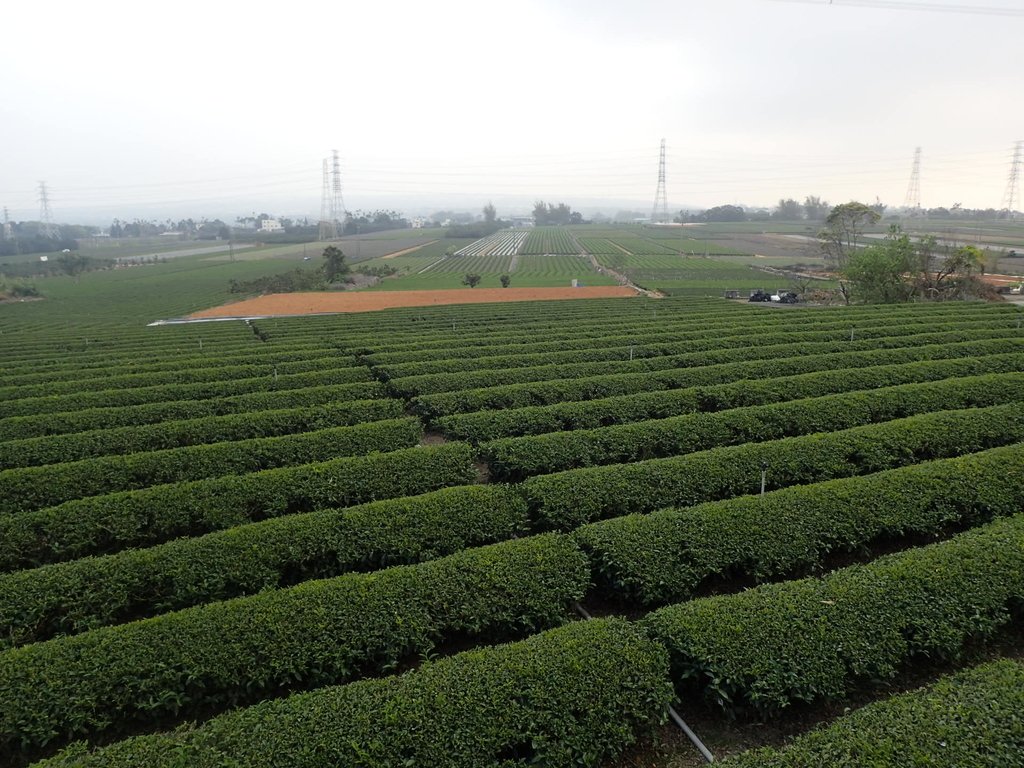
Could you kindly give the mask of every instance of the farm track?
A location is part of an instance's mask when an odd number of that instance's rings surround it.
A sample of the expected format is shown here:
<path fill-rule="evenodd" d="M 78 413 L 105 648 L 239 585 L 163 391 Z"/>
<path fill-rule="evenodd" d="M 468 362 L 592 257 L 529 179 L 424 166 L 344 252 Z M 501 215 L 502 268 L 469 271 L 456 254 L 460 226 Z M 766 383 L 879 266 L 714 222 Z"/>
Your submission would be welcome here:
<path fill-rule="evenodd" d="M 577 726 L 558 695 L 578 685 L 589 708 L 610 724 L 630 721 L 617 708 L 628 685 L 642 691 L 646 709 L 656 719 L 666 699 L 667 671 L 640 661 L 658 651 L 624 624 L 602 618 L 553 632 L 543 629 L 570 619 L 570 608 L 578 600 L 601 616 L 643 618 L 666 599 L 641 606 L 606 570 L 625 567 L 630 556 L 657 550 L 639 539 L 620 547 L 611 532 L 624 511 L 648 512 L 648 499 L 660 506 L 704 502 L 708 518 L 691 517 L 685 529 L 695 534 L 758 501 L 742 495 L 749 484 L 718 484 L 721 478 L 755 476 L 759 461 L 773 461 L 765 504 L 777 504 L 771 518 L 783 519 L 789 500 L 822 493 L 824 498 L 928 499 L 934 486 L 949 498 L 957 518 L 940 513 L 933 520 L 933 505 L 889 509 L 893 518 L 838 544 L 828 538 L 845 525 L 841 505 L 835 519 L 822 518 L 823 542 L 795 553 L 796 523 L 772 545 L 784 560 L 793 548 L 798 564 L 760 573 L 737 568 L 729 578 L 710 578 L 693 595 L 696 612 L 701 600 L 725 600 L 759 580 L 781 581 L 832 567 L 874 563 L 875 555 L 907 552 L 916 558 L 921 544 L 940 539 L 951 546 L 967 546 L 951 536 L 994 517 L 1013 515 L 1024 427 L 1015 390 L 1006 388 L 1017 368 L 1012 309 L 979 306 L 810 311 L 815 315 L 766 314 L 755 308 L 694 300 L 597 301 L 423 308 L 416 305 L 375 315 L 266 319 L 249 326 L 261 350 L 308 349 L 310 361 L 333 354 L 352 362 L 359 374 L 405 414 L 414 414 L 418 396 L 416 376 L 398 386 L 386 372 L 389 364 L 413 368 L 421 360 L 425 369 L 453 358 L 453 370 L 464 370 L 468 381 L 490 361 L 508 358 L 511 367 L 494 369 L 496 376 L 562 353 L 568 366 L 609 367 L 599 356 L 584 364 L 585 356 L 706 325 L 708 361 L 718 360 L 714 339 L 732 338 L 728 329 L 764 322 L 769 341 L 774 333 L 797 346 L 799 333 L 811 339 L 821 319 L 842 317 L 838 343 L 850 344 L 851 355 L 907 349 L 906 361 L 882 360 L 901 378 L 886 386 L 889 369 L 872 372 L 861 361 L 850 367 L 851 375 L 877 377 L 873 386 L 845 395 L 817 392 L 815 401 L 789 401 L 798 391 L 793 386 L 829 381 L 824 386 L 842 391 L 841 350 L 821 374 L 783 383 L 785 368 L 770 372 L 770 359 L 749 387 L 701 384 L 690 391 L 711 436 L 721 420 L 755 430 L 748 420 L 754 391 L 769 399 L 757 412 L 791 424 L 799 407 L 820 434 L 779 438 L 778 435 L 736 433 L 743 442 L 691 453 L 695 448 L 669 448 L 665 457 L 536 475 L 526 484 L 504 487 L 490 454 L 452 439 L 436 424 L 416 435 L 418 446 L 295 468 L 202 481 L 205 484 L 178 489 L 161 485 L 132 493 L 72 501 L 58 507 L 0 517 L 0 559 L 8 573 L 0 575 L 0 619 L 6 636 L 43 631 L 41 639 L 21 653 L 0 653 L 0 680 L 25 692 L 0 705 L 0 743 L 7 743 L 5 757 L 15 765 L 67 742 L 64 734 L 23 752 L 9 746 L 21 733 L 43 734 L 53 724 L 27 703 L 20 714 L 13 712 L 22 702 L 36 701 L 29 681 L 51 680 L 45 705 L 54 718 L 66 718 L 58 728 L 93 742 L 166 727 L 198 715 L 203 719 L 226 709 L 225 700 L 246 706 L 262 700 L 268 704 L 211 719 L 195 733 L 221 728 L 231 749 L 240 748 L 249 733 L 260 733 L 262 741 L 277 739 L 279 717 L 270 713 L 294 707 L 289 722 L 303 723 L 305 702 L 343 697 L 328 707 L 335 713 L 365 706 L 371 722 L 395 685 L 438 685 L 438 690 L 451 690 L 452 682 L 474 680 L 461 687 L 469 699 L 488 690 L 487 673 L 466 672 L 460 650 L 486 645 L 496 639 L 516 640 L 531 634 L 534 640 L 474 657 L 500 665 L 501 653 L 533 654 L 544 660 L 544 672 L 537 671 L 534 697 L 550 704 L 558 730 L 579 728 L 574 737 L 584 744 L 599 731 L 597 721 Z M 135 707 L 130 698 L 105 704 L 107 680 L 77 664 L 117 674 L 103 659 L 118 637 L 135 638 L 139 655 L 124 662 L 139 665 L 132 676 L 172 703 L 187 687 L 194 700 L 180 705 L 155 703 L 151 711 L 140 710 L 108 731 L 103 723 L 123 716 L 118 707 Z M 163 657 L 150 658 L 145 632 L 168 631 L 194 664 L 209 664 L 210 673 L 187 672 L 193 682 L 177 682 L 176 672 L 159 673 Z M 382 638 L 379 668 L 374 661 L 355 676 L 373 679 L 338 689 L 322 687 L 354 677 L 329 671 L 335 653 L 358 653 L 359 636 Z M 711 730 L 717 752 L 758 744 L 758 736 L 737 729 L 685 697 L 680 709 L 689 720 L 691 712 L 698 713 L 699 730 Z M 399 612 L 404 627 L 419 627 L 432 638 L 421 646 L 408 629 L 378 623 L 377 603 L 350 602 L 347 584 L 365 583 L 342 573 L 375 571 L 366 588 L 380 592 L 380 605 Z M 925 351 L 917 363 L 910 340 L 904 348 L 894 340 L 913 327 L 950 326 L 947 342 L 936 341 L 934 349 L 965 345 L 963 360 Z M 630 430 L 662 430 L 666 425 L 648 414 L 627 429 L 607 425 L 577 434 L 616 455 Z M 4 363 L 23 361 L 18 381 L 29 388 L 44 379 L 31 373 L 34 349 L 30 330 L 20 331 L 25 343 L 4 353 Z M 152 329 L 159 338 L 171 340 L 153 359 L 177 352 L 188 367 L 203 358 L 173 342 L 190 328 Z M 74 359 L 55 371 L 67 371 L 67 393 L 55 395 L 48 408 L 76 401 Z M 574 405 L 581 412 L 615 406 L 594 401 L 599 376 Z M 238 621 L 245 621 L 245 633 L 236 633 L 222 601 L 237 596 Z M 252 393 L 253 414 L 285 397 L 276 393 Z M 145 740 L 111 748 L 123 755 L 152 743 L 153 754 L 163 754 L 168 746 Z M 125 419 L 140 418 L 163 405 L 117 406 Z M 595 524 L 593 537 L 576 529 L 582 514 L 611 519 Z M 203 332 L 208 345 L 235 332 L 227 323 Z M 633 768 L 652 758 L 646 752 L 604 764 Z M 854 402 L 865 404 L 867 424 L 848 427 Z M 60 440 L 77 441 L 85 451 L 90 437 L 69 432 L 50 441 L 58 451 Z M 54 410 L 53 425 L 73 426 L 76 412 Z M 149 541 L 131 540 L 149 524 L 167 525 Z M 889 327 L 893 342 L 877 345 L 868 330 Z M 540 442 L 557 439 L 557 432 L 537 441 L 526 457 L 531 462 L 542 457 Z M 650 578 L 671 585 L 681 579 L 684 568 Z M 473 715 L 460 715 L 446 728 L 460 735 Z M 808 706 L 827 720 L 839 709 L 819 702 Z M 388 488 L 405 481 L 408 499 L 390 499 Z M 708 541 L 744 535 L 744 526 L 712 534 Z M 459 607 L 445 608 L 445 618 L 433 606 L 434 594 Z M 405 683 L 385 677 L 392 669 L 412 670 Z M 44 413 L 6 418 L 13 429 L 24 418 L 42 422 Z M 285 698 L 290 691 L 316 688 L 314 698 Z M 955 325 L 980 331 L 954 343 Z M 47 568 L 34 570 L 23 559 L 34 551 Z M 302 661 L 307 649 L 323 644 L 325 656 Z M 578 670 L 592 667 L 606 670 L 591 683 Z M 902 530 L 899 515 L 913 516 L 916 534 Z M 628 684 L 608 686 L 615 674 L 636 674 Z M 236 664 L 238 671 L 220 680 L 217 665 Z M 899 409 L 900 422 L 885 418 L 884 402 Z M 192 731 L 169 737 L 168 745 L 192 740 Z M 694 356 L 685 369 L 698 375 L 705 367 Z M 975 493 L 973 479 L 986 478 L 987 495 Z M 95 409 L 81 414 L 82 424 L 103 418 Z M 328 623 L 306 624 L 318 611 L 327 611 Z M 848 326 L 861 329 L 857 342 L 844 341 Z M 439 712 L 409 713 L 425 725 Z M 310 737 L 329 747 L 332 729 Z M 329 632 L 353 626 L 353 633 L 328 640 Z M 526 681 L 532 661 L 509 679 Z M 452 401 L 469 396 L 469 389 L 450 389 Z M 899 674 L 913 675 L 916 666 L 900 661 Z M 36 616 L 17 629 L 12 616 Z M 177 414 L 188 400 L 166 400 Z M 975 628 L 969 642 L 981 642 L 986 632 Z M 86 544 L 88 526 L 95 525 L 95 544 Z M 245 644 L 230 648 L 228 638 L 245 636 Z M 150 623 L 130 623 L 135 616 L 154 615 Z M 445 661 L 419 665 L 419 654 Z M 566 533 L 521 537 L 553 528 Z M 362 738 L 355 731 L 340 742 L 347 745 Z M 150 374 L 160 378 L 165 364 L 155 364 Z M 358 480 L 347 467 L 367 467 Z M 145 764 L 145 758 L 123 757 L 128 764 Z M 274 661 L 251 664 L 245 654 Z M 698 628 L 714 633 L 714 618 Z M 517 739 L 515 725 L 501 744 Z M 51 547 L 72 546 L 57 557 Z M 478 621 L 491 628 L 476 636 Z M 621 642 L 633 650 L 616 656 Z M 684 697 L 701 695 L 683 685 Z M 343 728 L 350 718 L 330 718 Z M 140 335 L 138 349 L 146 349 L 147 337 Z M 937 411 L 959 400 L 947 415 Z M 770 725 L 770 736 L 788 727 Z M 678 753 L 688 753 L 689 745 L 676 744 Z M 673 557 L 691 546 L 675 545 Z M 352 508 L 352 513 L 331 509 L 331 505 Z M 648 559 L 651 568 L 669 559 Z M 131 435 L 131 422 L 117 428 Z M 34 667 L 18 667 L 31 657 Z"/>

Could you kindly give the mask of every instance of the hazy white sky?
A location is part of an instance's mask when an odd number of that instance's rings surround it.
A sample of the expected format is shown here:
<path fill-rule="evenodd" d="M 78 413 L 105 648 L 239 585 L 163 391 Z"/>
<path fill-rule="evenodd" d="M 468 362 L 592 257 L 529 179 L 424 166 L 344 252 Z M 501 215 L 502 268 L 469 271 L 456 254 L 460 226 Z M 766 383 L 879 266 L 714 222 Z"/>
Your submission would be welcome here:
<path fill-rule="evenodd" d="M 771 204 L 783 197 L 904 202 L 915 146 L 922 146 L 921 202 L 927 206 L 1001 207 L 1014 143 L 1024 135 L 1024 0 L 833 0 L 642 0 L 397 1 L 276 3 L 180 0 L 174 3 L 13 0 L 4 10 L 0 66 L 0 201 L 15 219 L 38 218 L 38 181 L 47 181 L 56 220 L 182 215 L 319 214 L 322 158 L 339 149 L 347 208 L 477 208 L 492 198 L 502 214 L 539 198 L 585 207 L 602 200 L 649 209 L 655 194 L 659 140 L 668 144 L 667 190 L 670 205 Z"/>

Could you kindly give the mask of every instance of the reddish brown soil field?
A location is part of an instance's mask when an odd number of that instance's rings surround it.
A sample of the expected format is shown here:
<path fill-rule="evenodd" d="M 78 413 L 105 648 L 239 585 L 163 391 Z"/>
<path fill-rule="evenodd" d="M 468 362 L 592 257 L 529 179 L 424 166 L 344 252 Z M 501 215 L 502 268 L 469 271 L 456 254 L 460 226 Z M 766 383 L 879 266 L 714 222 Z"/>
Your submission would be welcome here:
<path fill-rule="evenodd" d="M 597 298 L 624 298 L 638 295 L 633 289 L 620 286 L 593 286 L 576 288 L 513 288 L 436 290 L 428 291 L 324 292 L 273 294 L 203 310 L 188 316 L 194 318 L 290 316 L 323 313 L 350 313 L 374 311 L 398 307 L 427 306 L 457 304 Z"/>

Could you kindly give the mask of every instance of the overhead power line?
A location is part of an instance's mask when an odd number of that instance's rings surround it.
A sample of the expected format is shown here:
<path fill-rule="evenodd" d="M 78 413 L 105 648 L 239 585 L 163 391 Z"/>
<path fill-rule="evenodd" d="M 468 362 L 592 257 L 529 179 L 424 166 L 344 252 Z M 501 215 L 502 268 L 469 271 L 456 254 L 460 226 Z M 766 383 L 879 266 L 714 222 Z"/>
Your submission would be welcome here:
<path fill-rule="evenodd" d="M 772 0 L 776 2 L 796 3 L 810 5 L 845 6 L 887 10 L 932 12 L 962 14 L 996 16 L 1024 17 L 1024 8 L 1018 8 L 1002 6 L 979 6 L 974 4 L 958 3 L 914 2 L 907 0 Z"/>

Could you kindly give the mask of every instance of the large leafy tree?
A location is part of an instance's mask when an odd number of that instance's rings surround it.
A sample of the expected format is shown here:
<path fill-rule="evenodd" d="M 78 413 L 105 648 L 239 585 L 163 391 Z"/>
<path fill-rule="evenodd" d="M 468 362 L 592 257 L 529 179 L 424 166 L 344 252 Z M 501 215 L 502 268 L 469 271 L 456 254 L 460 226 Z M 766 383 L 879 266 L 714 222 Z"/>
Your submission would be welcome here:
<path fill-rule="evenodd" d="M 860 241 L 866 229 L 880 220 L 880 214 L 871 207 L 859 202 L 851 202 L 835 206 L 826 218 L 824 227 L 819 233 L 818 237 L 822 255 L 826 263 L 839 277 L 839 289 L 845 301 L 849 304 L 851 285 L 845 275 L 851 257 L 861 245 Z"/>
<path fill-rule="evenodd" d="M 851 202 L 835 206 L 825 220 L 825 226 L 819 233 L 822 253 L 827 262 L 839 270 L 845 268 L 850 256 L 859 246 L 862 237 L 867 228 L 878 222 L 880 214 L 872 208 L 860 202 Z"/>
<path fill-rule="evenodd" d="M 857 250 L 849 255 L 841 276 L 857 298 L 870 303 L 894 303 L 908 300 L 913 296 L 914 288 L 912 277 L 917 259 L 915 248 L 907 235 L 894 224 L 884 242 Z"/>
<path fill-rule="evenodd" d="M 984 293 L 984 286 L 980 279 L 984 266 L 984 253 L 977 248 L 969 245 L 952 248 L 941 248 L 933 235 L 914 241 L 897 225 L 893 225 L 884 241 L 855 251 L 849 255 L 846 265 L 840 273 L 842 282 L 852 289 L 853 295 L 860 300 L 873 303 L 890 303 L 913 300 L 944 300 L 961 299 Z"/>
<path fill-rule="evenodd" d="M 323 269 L 327 282 L 334 282 L 348 274 L 350 270 L 350 266 L 346 263 L 344 253 L 337 247 L 332 245 L 325 248 L 323 255 L 324 260 Z"/>

